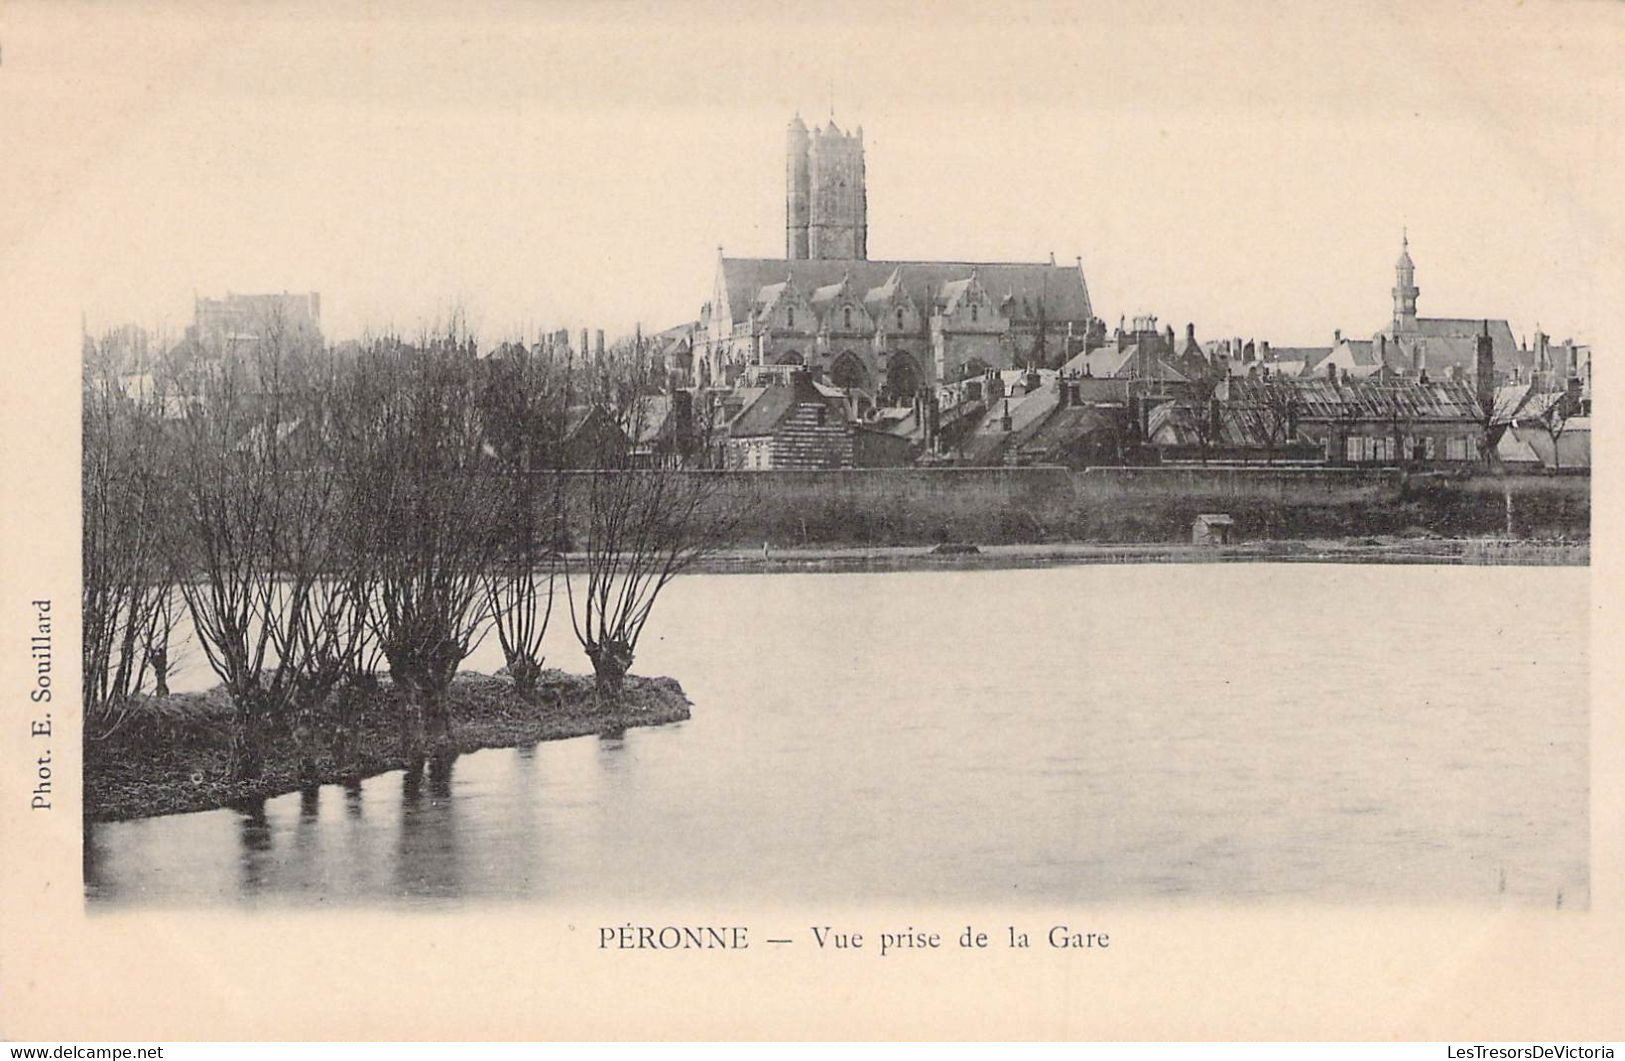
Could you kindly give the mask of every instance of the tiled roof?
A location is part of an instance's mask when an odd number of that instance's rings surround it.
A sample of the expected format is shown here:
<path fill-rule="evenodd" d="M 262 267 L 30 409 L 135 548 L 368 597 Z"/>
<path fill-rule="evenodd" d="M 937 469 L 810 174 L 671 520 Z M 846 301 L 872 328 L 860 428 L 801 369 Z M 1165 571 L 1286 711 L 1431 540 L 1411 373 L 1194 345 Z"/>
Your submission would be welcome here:
<path fill-rule="evenodd" d="M 1391 325 L 1379 333 L 1389 336 L 1391 350 L 1397 343 L 1408 351 L 1415 340 L 1422 339 L 1426 366 L 1432 374 L 1455 368 L 1471 371 L 1476 367 L 1476 339 L 1486 331 L 1486 319 L 1446 318 L 1416 318 L 1415 329 L 1395 333 Z M 1487 324 L 1497 368 L 1504 371 L 1515 366 L 1527 369 L 1534 368 L 1537 357 L 1534 351 L 1519 348 L 1507 321 L 1503 319 L 1488 319 Z"/>
<path fill-rule="evenodd" d="M 1152 441 L 1162 445 L 1199 445 L 1202 439 L 1197 429 L 1198 419 L 1212 415 L 1206 407 L 1181 401 L 1166 401 L 1152 407 L 1147 419 L 1147 435 Z M 1211 445 L 1245 446 L 1262 444 L 1263 439 L 1255 430 L 1254 418 L 1241 414 L 1238 410 L 1221 405 L 1219 437 L 1208 440 Z"/>
<path fill-rule="evenodd" d="M 1332 351 L 1332 347 L 1275 347 L 1271 346 L 1271 360 L 1263 364 L 1270 364 L 1276 362 L 1295 362 L 1305 364 L 1317 363 Z"/>
<path fill-rule="evenodd" d="M 1300 419 L 1389 419 L 1396 414 L 1412 420 L 1450 420 L 1477 419 L 1473 386 L 1462 381 L 1432 381 L 1424 383 L 1414 379 L 1355 379 L 1336 382 L 1320 377 L 1297 377 L 1269 381 L 1233 380 L 1230 384 L 1230 403 L 1262 403 L 1265 386 L 1291 386 L 1300 404 Z"/>
<path fill-rule="evenodd" d="M 1002 453 L 1021 446 L 1058 404 L 1059 395 L 1053 385 L 1046 385 L 1030 393 L 989 402 L 987 412 L 979 425 L 963 442 L 963 452 L 973 463 L 996 463 Z M 1003 430 L 1002 419 L 1007 407 L 1009 411 L 1012 426 L 1010 431 Z"/>
<path fill-rule="evenodd" d="M 839 283 L 847 275 L 856 291 L 871 292 L 886 285 L 894 273 L 916 306 L 927 307 L 951 282 L 967 280 L 973 270 L 988 291 L 1009 292 L 1035 309 L 1039 299 L 1043 298 L 1046 318 L 1053 322 L 1069 320 L 1086 321 L 1094 316 L 1083 276 L 1077 266 L 1060 266 L 1043 263 L 989 263 L 867 260 L 722 258 L 719 266 L 733 322 L 745 321 L 763 287 L 783 283 L 788 275 L 803 292 Z"/>
<path fill-rule="evenodd" d="M 1038 451 L 1048 454 L 1067 445 L 1082 435 L 1098 431 L 1115 431 L 1119 429 L 1118 418 L 1106 411 L 1083 405 L 1070 405 L 1066 408 L 1055 410 L 1054 414 L 1044 421 L 1021 445 L 1022 449 Z"/>
<path fill-rule="evenodd" d="M 1138 352 L 1138 344 L 1130 344 L 1120 352 L 1113 344 L 1076 355 L 1065 363 L 1062 370 L 1068 374 L 1088 375 L 1097 378 L 1129 378 L 1133 376 Z M 1187 377 L 1160 357 L 1152 361 L 1150 378 L 1176 382 L 1184 381 Z"/>
<path fill-rule="evenodd" d="M 797 373 L 789 385 L 780 384 L 763 388 L 728 425 L 727 432 L 730 438 L 740 438 L 772 435 L 782 419 L 804 402 L 822 402 L 838 415 L 842 415 L 844 403 L 840 398 L 827 396 L 803 373 Z"/>

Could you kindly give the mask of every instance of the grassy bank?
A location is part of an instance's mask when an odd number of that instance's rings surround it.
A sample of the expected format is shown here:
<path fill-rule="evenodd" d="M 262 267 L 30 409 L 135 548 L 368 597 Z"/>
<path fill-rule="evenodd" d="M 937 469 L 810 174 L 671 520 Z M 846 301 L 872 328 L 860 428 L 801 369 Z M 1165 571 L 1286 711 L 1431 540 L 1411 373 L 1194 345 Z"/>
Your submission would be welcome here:
<path fill-rule="evenodd" d="M 400 699 L 386 681 L 363 702 L 351 723 L 352 767 L 341 771 L 324 748 L 317 753 L 319 777 L 302 782 L 297 763 L 298 735 L 283 731 L 270 745 L 263 778 L 247 784 L 228 780 L 231 710 L 224 693 L 184 694 L 140 702 L 118 729 L 105 739 L 85 742 L 84 814 L 92 820 L 118 820 L 217 808 L 297 791 L 313 783 L 344 783 L 409 766 L 400 749 Z M 622 697 L 613 705 L 600 704 L 591 678 L 552 670 L 544 672 L 534 701 L 518 697 L 507 678 L 463 673 L 454 681 L 449 698 L 456 752 L 523 745 L 681 721 L 690 717 L 690 704 L 676 680 L 628 676 Z"/>
<path fill-rule="evenodd" d="M 971 551 L 941 551 L 929 546 L 866 546 L 860 545 L 725 549 L 705 558 L 694 570 L 710 573 L 790 573 L 860 571 L 959 570 L 1041 567 L 1060 564 L 1264 562 L 1427 564 L 1500 566 L 1586 566 L 1589 562 L 1589 543 L 1581 541 L 1502 539 L 1453 539 L 1411 534 L 1322 539 L 1254 541 L 1225 546 L 1201 546 L 1169 542 L 1111 543 L 1069 542 L 976 545 Z"/>
<path fill-rule="evenodd" d="M 734 519 L 728 542 L 742 551 L 768 544 L 777 549 L 864 546 L 928 546 L 945 542 L 973 542 L 983 545 L 1078 543 L 1136 544 L 1188 542 L 1195 515 L 1215 512 L 1231 514 L 1239 541 L 1310 541 L 1384 535 L 1586 540 L 1590 531 L 1590 477 L 1519 474 L 1402 473 L 1396 469 L 1168 466 L 1141 468 L 913 468 L 824 471 L 692 472 L 713 481 Z M 572 524 L 572 541 L 582 533 Z M 581 490 L 579 477 L 569 490 Z"/>

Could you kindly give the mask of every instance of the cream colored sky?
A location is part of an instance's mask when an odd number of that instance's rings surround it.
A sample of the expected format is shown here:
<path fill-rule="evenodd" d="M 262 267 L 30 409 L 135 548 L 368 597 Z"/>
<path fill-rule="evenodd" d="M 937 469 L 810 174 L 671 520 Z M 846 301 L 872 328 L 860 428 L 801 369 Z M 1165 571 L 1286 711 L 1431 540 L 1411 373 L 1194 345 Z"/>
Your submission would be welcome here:
<path fill-rule="evenodd" d="M 1333 327 L 1365 335 L 1386 320 L 1400 225 L 1409 224 L 1424 315 L 1507 316 L 1515 327 L 1602 340 L 1609 292 L 1620 289 L 1624 8 L 1600 4 L 1314 4 L 822 6 L 828 17 L 709 5 L 276 6 L 8 4 L 0 18 L 0 115 L 6 147 L 0 254 L 29 269 L 48 261 L 52 295 L 99 324 L 129 320 L 183 327 L 195 292 L 319 289 L 329 336 L 343 339 L 368 325 L 409 327 L 460 302 L 486 334 L 555 324 L 659 328 L 693 315 L 708 294 L 717 245 L 738 256 L 783 254 L 783 126 L 793 111 L 826 118 L 832 82 L 838 121 L 866 129 L 873 257 L 1083 261 L 1099 315 L 1150 313 L 1207 337 L 1256 334 L 1282 344 L 1327 343 Z"/>

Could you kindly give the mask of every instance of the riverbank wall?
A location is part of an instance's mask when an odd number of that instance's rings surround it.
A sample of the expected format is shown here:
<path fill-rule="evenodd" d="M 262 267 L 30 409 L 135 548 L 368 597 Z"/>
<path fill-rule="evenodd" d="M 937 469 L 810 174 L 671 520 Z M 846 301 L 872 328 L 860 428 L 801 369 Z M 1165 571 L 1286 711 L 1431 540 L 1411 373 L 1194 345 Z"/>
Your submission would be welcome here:
<path fill-rule="evenodd" d="M 1590 485 L 1589 476 L 1406 474 L 1394 469 L 1161 466 L 1144 468 L 911 468 L 828 471 L 685 472 L 712 478 L 733 521 L 729 546 L 924 545 L 946 542 L 1001 544 L 1068 542 L 1189 542 L 1192 522 L 1199 513 L 1230 514 L 1239 540 L 1299 540 L 1378 535 L 1507 536 L 1529 539 L 1589 539 Z"/>

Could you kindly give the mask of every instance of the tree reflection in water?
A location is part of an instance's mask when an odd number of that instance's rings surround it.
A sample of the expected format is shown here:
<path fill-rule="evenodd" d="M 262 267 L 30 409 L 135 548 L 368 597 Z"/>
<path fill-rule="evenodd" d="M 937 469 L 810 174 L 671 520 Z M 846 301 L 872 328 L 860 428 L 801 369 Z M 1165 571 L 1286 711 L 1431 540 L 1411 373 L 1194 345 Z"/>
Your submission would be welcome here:
<path fill-rule="evenodd" d="M 353 778 L 344 782 L 345 800 L 345 811 L 347 818 L 358 819 L 362 817 L 362 785 L 359 778 Z"/>
<path fill-rule="evenodd" d="M 240 814 L 239 826 L 241 890 L 245 896 L 254 896 L 264 889 L 274 865 L 272 857 L 272 831 L 266 815 L 266 799 L 260 798 L 239 801 L 232 804 L 232 809 Z"/>
<path fill-rule="evenodd" d="M 457 811 L 450 792 L 455 754 L 430 756 L 426 766 L 420 762 L 404 772 L 402 782 L 402 803 L 395 864 L 396 893 L 407 897 L 452 898 L 462 893 L 461 851 L 456 827 Z"/>

